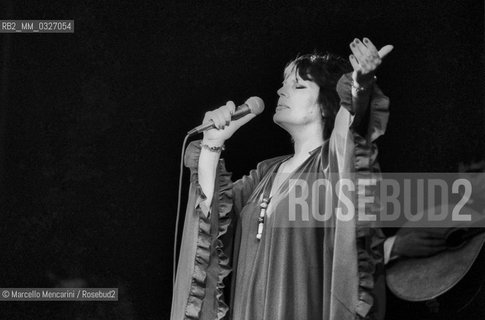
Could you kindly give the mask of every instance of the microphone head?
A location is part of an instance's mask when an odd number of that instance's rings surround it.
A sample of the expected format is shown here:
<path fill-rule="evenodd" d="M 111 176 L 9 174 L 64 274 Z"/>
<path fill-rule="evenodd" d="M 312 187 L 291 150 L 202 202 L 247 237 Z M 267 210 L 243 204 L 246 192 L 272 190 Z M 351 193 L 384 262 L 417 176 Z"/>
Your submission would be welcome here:
<path fill-rule="evenodd" d="M 255 97 L 250 97 L 250 98 L 246 100 L 245 104 L 247 104 L 249 108 L 254 115 L 258 115 L 263 112 L 265 107 L 264 104 L 263 100 L 261 98 L 254 96 Z"/>

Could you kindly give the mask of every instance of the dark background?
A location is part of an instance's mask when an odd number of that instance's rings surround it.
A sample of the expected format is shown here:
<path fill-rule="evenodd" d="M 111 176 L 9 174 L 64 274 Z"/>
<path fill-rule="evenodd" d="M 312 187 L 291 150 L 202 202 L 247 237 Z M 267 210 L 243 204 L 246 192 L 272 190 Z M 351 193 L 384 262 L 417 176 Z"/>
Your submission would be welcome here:
<path fill-rule="evenodd" d="M 165 319 L 170 313 L 172 251 L 180 148 L 186 131 L 200 122 L 205 112 L 232 100 L 241 105 L 249 96 L 260 96 L 266 102 L 266 111 L 236 134 L 227 144 L 226 158 L 229 169 L 238 177 L 266 158 L 291 152 L 290 137 L 271 122 L 284 65 L 299 53 L 328 51 L 346 56 L 351 52 L 348 45 L 354 38 L 368 37 L 379 47 L 392 43 L 395 47 L 378 73 L 378 83 L 391 100 L 391 118 L 388 131 L 379 143 L 382 169 L 389 172 L 455 171 L 459 162 L 468 162 L 484 155 L 484 6 L 483 1 L 360 1 L 350 0 L 328 1 L 138 1 L 33 1 L 1 0 L 0 19 L 75 19 L 75 34 L 0 34 L 1 63 L 0 118 L 0 287 L 43 287 L 81 284 L 90 287 L 120 287 L 120 303 L 2 303 L 1 319 Z"/>

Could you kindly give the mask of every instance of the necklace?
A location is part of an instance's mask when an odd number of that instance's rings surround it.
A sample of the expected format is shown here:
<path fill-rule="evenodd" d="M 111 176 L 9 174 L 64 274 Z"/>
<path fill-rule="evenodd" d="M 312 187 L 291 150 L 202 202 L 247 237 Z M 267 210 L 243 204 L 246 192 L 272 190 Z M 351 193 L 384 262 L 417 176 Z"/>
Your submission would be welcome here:
<path fill-rule="evenodd" d="M 263 197 L 263 198 L 260 204 L 260 212 L 258 220 L 258 232 L 256 236 L 256 237 L 259 241 L 261 239 L 264 226 L 264 219 L 266 214 L 266 210 L 270 201 L 271 198 L 269 198 Z"/>
<path fill-rule="evenodd" d="M 266 215 L 267 209 L 273 195 L 270 195 L 273 184 L 275 182 L 279 168 L 284 166 L 285 161 L 280 163 L 281 164 L 276 165 L 272 172 L 273 177 L 269 179 L 264 188 L 263 192 L 263 196 L 260 205 L 260 211 L 258 219 L 258 228 L 256 238 L 259 240 L 261 240 L 264 227 L 264 222 Z"/>

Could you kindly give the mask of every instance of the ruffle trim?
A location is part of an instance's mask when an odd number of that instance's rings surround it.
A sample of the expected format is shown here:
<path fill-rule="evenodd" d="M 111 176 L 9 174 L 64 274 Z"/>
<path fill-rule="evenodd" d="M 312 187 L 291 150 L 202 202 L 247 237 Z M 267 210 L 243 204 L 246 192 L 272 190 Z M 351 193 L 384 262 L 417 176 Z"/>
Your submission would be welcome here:
<path fill-rule="evenodd" d="M 368 125 L 363 137 L 354 127 L 351 131 L 354 142 L 354 167 L 356 175 L 356 179 L 380 172 L 377 160 L 378 152 L 375 141 L 386 132 L 389 116 L 389 100 L 375 84 L 371 94 L 367 112 L 368 116 L 367 121 Z M 362 318 L 366 318 L 372 310 L 375 303 L 373 292 L 375 288 L 375 281 L 374 277 L 377 269 L 377 265 L 383 263 L 384 259 L 380 249 L 384 242 L 385 238 L 381 230 L 367 225 L 357 223 L 356 230 L 357 244 L 358 266 L 359 285 L 358 296 L 359 301 L 356 307 L 357 314 Z M 338 89 L 342 106 L 346 108 L 351 114 L 355 115 L 355 110 L 352 110 L 351 76 L 348 74 L 342 77 L 338 84 Z M 368 209 L 374 212 L 378 212 L 378 207 L 375 206 Z"/>
<path fill-rule="evenodd" d="M 225 254 L 223 242 L 221 238 L 226 234 L 231 222 L 230 213 L 232 210 L 232 189 L 231 174 L 226 171 L 223 161 L 221 159 L 218 169 L 218 183 L 219 187 L 218 198 L 218 219 L 219 224 L 217 237 L 215 240 L 215 249 L 217 253 L 219 270 L 217 275 L 216 294 L 216 298 L 218 307 L 217 312 L 217 319 L 223 319 L 229 310 L 229 306 L 224 301 L 223 289 L 225 288 L 224 280 L 231 272 L 229 257 Z M 199 218 L 199 231 L 194 268 L 192 276 L 191 288 L 189 294 L 185 311 L 185 315 L 186 319 L 195 320 L 199 319 L 205 294 L 207 274 L 205 270 L 207 270 L 210 261 L 211 247 L 210 215 L 205 216 L 198 205 L 196 211 Z M 197 194 L 203 199 L 205 198 L 198 181 L 198 175 L 197 170 L 200 153 L 200 141 L 193 141 L 187 148 L 184 161 L 186 166 L 191 169 L 191 181 L 195 185 Z"/>
<path fill-rule="evenodd" d="M 199 218 L 199 230 L 194 265 L 194 272 L 193 270 L 191 285 L 185 310 L 185 319 L 198 320 L 205 295 L 205 291 L 207 274 L 206 271 L 209 265 L 210 257 L 210 246 L 211 242 L 210 227 L 210 216 L 206 217 L 205 216 L 199 206 L 197 206 L 196 211 Z M 196 191 L 198 195 L 202 194 L 201 188 L 197 181 L 195 181 Z"/>
<path fill-rule="evenodd" d="M 231 272 L 229 257 L 225 254 L 223 242 L 221 238 L 226 234 L 231 223 L 230 213 L 232 210 L 232 189 L 231 174 L 226 171 L 222 161 L 221 169 L 219 175 L 219 183 L 220 187 L 219 196 L 219 222 L 218 235 L 216 241 L 216 250 L 218 257 L 218 264 L 220 268 L 218 276 L 218 281 L 216 285 L 216 297 L 218 305 L 217 319 L 223 319 L 229 310 L 229 306 L 225 303 L 224 298 L 223 290 L 225 286 L 224 284 L 224 280 Z"/>

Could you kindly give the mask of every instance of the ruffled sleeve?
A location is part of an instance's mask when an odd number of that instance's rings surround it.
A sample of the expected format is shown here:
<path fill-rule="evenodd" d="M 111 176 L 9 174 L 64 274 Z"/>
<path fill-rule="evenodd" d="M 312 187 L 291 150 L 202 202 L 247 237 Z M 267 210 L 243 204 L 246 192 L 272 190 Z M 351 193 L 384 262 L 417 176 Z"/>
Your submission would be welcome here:
<path fill-rule="evenodd" d="M 378 152 L 375 140 L 385 133 L 389 117 L 389 100 L 376 84 L 364 95 L 353 96 L 351 90 L 352 74 L 346 74 L 339 81 L 337 88 L 341 101 L 341 106 L 348 110 L 351 115 L 349 123 L 350 134 L 353 139 L 353 169 L 356 181 L 363 178 L 378 177 L 380 171 L 377 159 Z M 356 239 L 359 283 L 358 294 L 358 301 L 355 312 L 362 318 L 369 319 L 382 319 L 384 315 L 385 293 L 383 245 L 385 237 L 381 229 L 377 228 L 368 222 L 356 220 Z M 364 195 L 377 197 L 377 190 L 367 187 L 365 192 L 357 192 L 357 204 L 363 203 L 359 198 Z M 366 213 L 370 215 L 377 215 L 379 211 L 377 202 L 365 207 Z"/>
<path fill-rule="evenodd" d="M 175 285 L 173 292 L 171 320 L 192 319 L 223 319 L 229 309 L 223 298 L 224 280 L 230 272 L 229 258 L 223 245 L 223 238 L 228 236 L 227 231 L 231 223 L 232 201 L 232 189 L 231 174 L 226 171 L 223 159 L 219 161 L 216 178 L 214 198 L 211 207 L 211 215 L 204 212 L 199 204 L 206 198 L 199 184 L 197 171 L 200 152 L 200 141 L 194 141 L 187 148 L 185 156 L 185 164 L 190 170 L 190 187 L 179 258 Z"/>
<path fill-rule="evenodd" d="M 171 320 L 191 319 L 223 319 L 227 318 L 229 308 L 225 300 L 224 294 L 225 284 L 231 271 L 230 258 L 233 254 L 234 246 L 234 235 L 239 214 L 251 195 L 261 178 L 275 159 L 266 160 L 262 162 L 246 176 L 233 183 L 231 179 L 231 173 L 226 170 L 224 160 L 219 160 L 215 183 L 215 190 L 209 214 L 209 208 L 203 208 L 201 205 L 206 198 L 198 181 L 198 163 L 201 150 L 200 141 L 193 141 L 187 148 L 185 155 L 184 163 L 190 170 L 190 188 L 178 265 L 176 280 L 173 293 Z"/>

